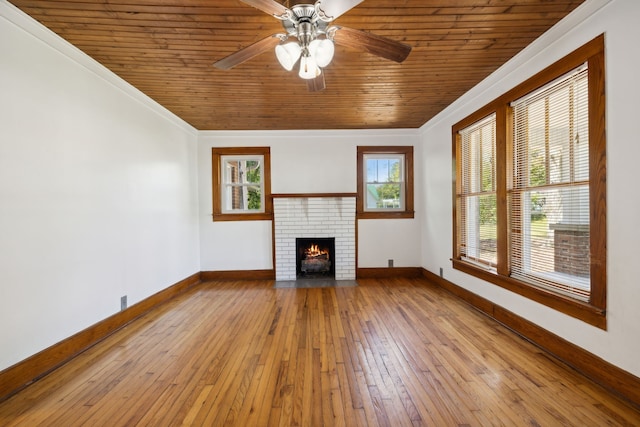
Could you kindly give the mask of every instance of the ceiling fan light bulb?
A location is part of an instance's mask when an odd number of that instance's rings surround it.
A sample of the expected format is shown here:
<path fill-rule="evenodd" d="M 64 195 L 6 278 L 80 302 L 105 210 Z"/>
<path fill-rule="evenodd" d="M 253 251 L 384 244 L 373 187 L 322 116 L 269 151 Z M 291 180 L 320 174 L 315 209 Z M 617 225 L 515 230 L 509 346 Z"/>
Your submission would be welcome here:
<path fill-rule="evenodd" d="M 302 56 L 301 58 L 300 65 L 299 76 L 304 79 L 313 79 L 317 77 L 321 74 L 321 70 L 317 65 L 315 59 L 311 56 Z"/>
<path fill-rule="evenodd" d="M 335 50 L 333 41 L 329 39 L 316 39 L 310 43 L 309 48 L 310 53 L 315 59 L 318 67 L 324 68 L 329 65 L 334 55 Z"/>
<path fill-rule="evenodd" d="M 282 67 L 288 71 L 291 71 L 301 54 L 301 48 L 297 42 L 288 42 L 290 43 L 281 44 L 277 45 L 275 49 L 276 56 L 278 60 Z"/>

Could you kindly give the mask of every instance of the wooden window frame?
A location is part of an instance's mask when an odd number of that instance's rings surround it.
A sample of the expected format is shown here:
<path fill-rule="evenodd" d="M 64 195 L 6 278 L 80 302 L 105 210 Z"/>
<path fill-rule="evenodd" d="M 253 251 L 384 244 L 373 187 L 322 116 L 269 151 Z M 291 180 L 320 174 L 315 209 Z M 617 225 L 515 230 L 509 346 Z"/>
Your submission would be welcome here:
<path fill-rule="evenodd" d="M 607 330 L 606 313 L 606 175 L 605 78 L 604 35 L 600 35 L 462 120 L 452 127 L 454 177 L 453 192 L 453 254 L 452 263 L 454 268 L 514 292 L 599 328 Z M 512 177 L 512 116 L 510 103 L 530 93 L 586 62 L 588 63 L 589 146 L 590 244 L 590 300 L 585 302 L 536 287 L 510 277 L 509 253 L 510 249 L 507 188 L 513 188 Z M 459 229 L 455 202 L 457 193 L 456 186 L 460 172 L 457 164 L 459 141 L 459 131 L 492 113 L 496 113 L 496 168 L 497 202 L 497 271 L 490 271 L 464 261 L 457 252 Z"/>
<path fill-rule="evenodd" d="M 414 218 L 414 193 L 413 154 L 413 146 L 357 146 L 357 184 L 356 219 L 389 219 Z M 365 203 L 364 157 L 369 154 L 379 154 L 404 155 L 404 194 L 405 198 L 404 203 L 404 209 L 400 210 L 380 211 L 368 211 L 364 209 Z"/>
<path fill-rule="evenodd" d="M 242 147 L 220 148 L 213 147 L 212 150 L 212 182 L 213 204 L 213 221 L 248 221 L 269 220 L 273 220 L 273 203 L 271 195 L 270 147 Z M 222 201 L 222 187 L 223 183 L 222 174 L 222 166 L 221 162 L 223 156 L 248 156 L 246 155 L 258 156 L 262 156 L 264 161 L 262 173 L 264 196 L 264 212 L 239 212 L 227 213 L 223 212 Z"/>
<path fill-rule="evenodd" d="M 494 132 L 491 147 L 491 164 L 494 165 L 491 169 L 491 175 L 492 187 L 489 191 L 482 188 L 475 190 L 471 190 L 471 182 L 465 182 L 461 168 L 457 168 L 461 173 L 456 175 L 456 204 L 459 198 L 460 204 L 455 205 L 465 209 L 472 197 L 494 195 L 497 204 L 496 156 L 495 132 L 496 128 L 496 118 L 494 112 L 470 125 L 479 130 L 488 124 L 492 125 Z M 480 247 L 475 245 L 470 245 L 469 236 L 471 234 L 479 236 L 481 233 L 479 229 L 474 233 L 468 233 L 468 229 L 467 224 L 464 219 L 468 217 L 460 215 L 456 224 L 461 231 L 457 235 L 460 240 L 465 240 L 465 247 L 464 256 L 461 250 L 459 256 L 471 263 L 474 263 L 488 269 L 495 269 L 496 263 L 481 257 L 471 257 L 469 254 L 471 248 L 480 251 Z M 463 138 L 458 131 L 460 153 L 463 151 Z M 481 160 L 478 165 L 480 169 L 474 171 L 479 171 L 479 177 L 483 176 L 482 169 L 483 165 Z M 470 162 L 466 172 L 474 172 L 473 167 L 473 163 Z M 476 148 L 480 151 L 480 158 L 482 158 L 481 145 Z M 466 234 L 467 238 L 463 239 L 461 234 Z M 460 158 L 462 154 L 457 154 L 455 158 Z M 462 130 L 468 130 L 468 126 Z M 462 233 L 463 229 L 467 233 Z"/>

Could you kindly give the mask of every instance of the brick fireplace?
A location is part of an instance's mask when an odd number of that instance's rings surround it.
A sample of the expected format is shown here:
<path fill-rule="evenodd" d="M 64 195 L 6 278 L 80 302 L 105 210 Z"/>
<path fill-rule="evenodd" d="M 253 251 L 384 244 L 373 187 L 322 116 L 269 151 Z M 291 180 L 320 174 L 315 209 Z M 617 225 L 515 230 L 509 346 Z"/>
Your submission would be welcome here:
<path fill-rule="evenodd" d="M 355 195 L 333 194 L 312 195 L 274 195 L 273 203 L 274 215 L 274 240 L 276 281 L 283 281 L 296 280 L 296 264 L 297 258 L 296 239 L 305 238 L 334 238 L 334 253 L 333 264 L 335 280 L 355 280 L 356 273 L 355 252 Z"/>

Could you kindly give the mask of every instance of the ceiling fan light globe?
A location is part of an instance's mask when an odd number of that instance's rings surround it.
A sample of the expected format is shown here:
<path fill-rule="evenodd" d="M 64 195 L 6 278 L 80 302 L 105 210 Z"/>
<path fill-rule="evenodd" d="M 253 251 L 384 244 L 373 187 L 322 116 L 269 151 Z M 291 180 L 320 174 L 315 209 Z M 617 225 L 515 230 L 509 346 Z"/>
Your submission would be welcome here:
<path fill-rule="evenodd" d="M 278 44 L 275 48 L 276 57 L 283 68 L 287 70 L 287 71 L 291 71 L 301 54 L 301 48 L 297 42 L 290 42 L 283 44 Z"/>
<path fill-rule="evenodd" d="M 309 48 L 310 54 L 315 58 L 317 66 L 321 68 L 328 66 L 332 59 L 334 55 L 335 50 L 333 41 L 329 39 L 316 39 L 310 43 Z"/>
<path fill-rule="evenodd" d="M 299 76 L 303 79 L 313 79 L 317 77 L 321 74 L 321 70 L 316 63 L 315 59 L 311 56 L 302 56 L 300 62 Z"/>

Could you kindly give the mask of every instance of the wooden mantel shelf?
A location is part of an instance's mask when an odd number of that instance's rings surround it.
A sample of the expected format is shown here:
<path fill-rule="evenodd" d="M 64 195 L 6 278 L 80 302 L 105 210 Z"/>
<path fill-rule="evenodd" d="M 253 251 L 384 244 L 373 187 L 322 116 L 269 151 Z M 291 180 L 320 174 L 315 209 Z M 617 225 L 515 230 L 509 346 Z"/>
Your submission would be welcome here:
<path fill-rule="evenodd" d="M 357 197 L 357 193 L 277 193 L 275 194 L 271 194 L 271 198 L 318 198 L 339 197 Z"/>

